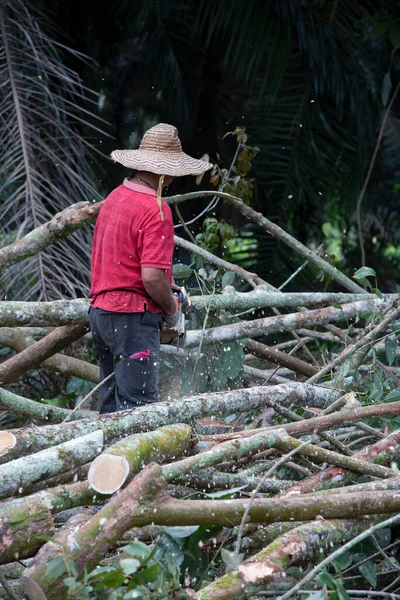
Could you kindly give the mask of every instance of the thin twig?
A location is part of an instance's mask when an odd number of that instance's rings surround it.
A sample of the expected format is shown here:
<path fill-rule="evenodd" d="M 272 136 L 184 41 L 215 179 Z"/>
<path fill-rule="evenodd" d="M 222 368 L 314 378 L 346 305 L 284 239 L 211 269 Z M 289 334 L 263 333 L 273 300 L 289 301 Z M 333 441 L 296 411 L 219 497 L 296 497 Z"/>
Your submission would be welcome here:
<path fill-rule="evenodd" d="M 106 382 L 113 376 L 114 376 L 114 372 L 110 374 L 95 386 L 82 400 L 71 412 L 62 422 L 63 423 L 67 422 L 73 415 L 77 410 L 83 407 L 85 402 Z"/>
<path fill-rule="evenodd" d="M 310 439 L 283 456 L 268 470 L 260 480 L 257 486 L 254 491 L 253 491 L 248 504 L 243 515 L 239 528 L 238 533 L 236 545 L 234 553 L 235 558 L 237 559 L 240 551 L 241 541 L 243 535 L 244 529 L 249 512 L 253 502 L 260 488 L 265 481 L 277 468 L 283 464 L 290 458 L 297 453 L 303 448 L 311 443 L 312 440 Z"/>

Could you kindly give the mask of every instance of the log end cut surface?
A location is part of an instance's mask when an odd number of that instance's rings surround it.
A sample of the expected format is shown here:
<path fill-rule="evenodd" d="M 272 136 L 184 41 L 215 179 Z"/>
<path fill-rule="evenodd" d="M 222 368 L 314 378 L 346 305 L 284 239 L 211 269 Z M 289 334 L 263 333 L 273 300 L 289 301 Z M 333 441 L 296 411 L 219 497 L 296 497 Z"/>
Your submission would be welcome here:
<path fill-rule="evenodd" d="M 89 483 L 92 489 L 102 494 L 112 494 L 121 488 L 125 482 L 130 472 L 130 466 L 127 460 L 123 457 L 104 453 L 95 459 L 89 469 L 88 478 Z"/>
<path fill-rule="evenodd" d="M 15 447 L 17 441 L 16 437 L 13 433 L 5 431 L 0 431 L 0 456 L 2 456 Z"/>
<path fill-rule="evenodd" d="M 21 579 L 21 583 L 25 594 L 29 600 L 48 600 L 46 595 L 44 593 L 41 588 L 31 577 L 27 576 L 23 576 Z"/>

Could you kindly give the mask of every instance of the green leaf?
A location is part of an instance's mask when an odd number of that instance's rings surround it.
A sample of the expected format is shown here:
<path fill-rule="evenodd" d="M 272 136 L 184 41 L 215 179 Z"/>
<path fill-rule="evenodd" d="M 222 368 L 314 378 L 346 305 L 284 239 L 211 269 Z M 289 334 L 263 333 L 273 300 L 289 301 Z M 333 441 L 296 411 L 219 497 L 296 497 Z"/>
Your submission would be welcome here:
<path fill-rule="evenodd" d="M 173 277 L 177 279 L 186 279 L 190 277 L 193 273 L 193 269 L 189 268 L 188 266 L 181 263 L 177 263 L 173 265 L 172 273 L 173 271 Z"/>
<path fill-rule="evenodd" d="M 400 389 L 396 389 L 391 392 L 385 397 L 385 401 L 387 402 L 396 401 L 399 399 L 400 399 Z"/>
<path fill-rule="evenodd" d="M 248 487 L 246 486 L 248 485 L 241 485 L 243 486 L 233 487 L 235 488 L 221 490 L 217 492 L 203 494 L 207 497 L 211 499 L 215 499 L 228 498 L 235 494 L 236 493 Z"/>
<path fill-rule="evenodd" d="M 396 359 L 396 355 L 397 347 L 396 341 L 390 337 L 385 338 L 385 350 L 387 359 L 389 366 L 393 365 Z"/>
<path fill-rule="evenodd" d="M 141 564 L 137 559 L 133 558 L 128 558 L 120 560 L 120 565 L 122 570 L 126 575 L 130 575 L 136 572 L 137 571 Z"/>
<path fill-rule="evenodd" d="M 222 277 L 222 286 L 224 287 L 230 285 L 232 285 L 235 279 L 235 273 L 231 272 L 232 271 L 227 271 Z"/>
<path fill-rule="evenodd" d="M 127 553 L 133 556 L 144 558 L 148 557 L 152 550 L 151 548 L 144 543 L 140 541 L 135 541 L 124 547 L 123 546 L 122 550 Z"/>
<path fill-rule="evenodd" d="M 347 569 L 352 563 L 353 559 L 352 555 L 348 552 L 344 552 L 340 555 L 339 555 L 335 562 L 339 564 L 339 567 L 343 570 Z"/>
<path fill-rule="evenodd" d="M 221 557 L 227 568 L 227 572 L 236 570 L 239 567 L 243 560 L 244 555 L 240 554 L 236 557 L 234 553 L 227 550 L 228 549 L 222 548 L 221 553 Z"/>
<path fill-rule="evenodd" d="M 324 584 L 322 585 L 326 585 L 329 589 L 334 590 L 336 589 L 336 583 L 332 576 L 326 571 L 322 571 L 318 576 L 317 578 L 318 582 Z"/>
<path fill-rule="evenodd" d="M 336 583 L 336 588 L 338 593 L 339 599 L 340 600 L 351 600 L 350 596 L 349 595 L 345 589 L 341 581 L 337 580 Z"/>
<path fill-rule="evenodd" d="M 356 271 L 353 276 L 354 279 L 362 279 L 366 277 L 372 276 L 376 276 L 376 274 L 375 270 L 369 267 L 362 267 Z"/>
<path fill-rule="evenodd" d="M 374 589 L 376 586 L 377 580 L 377 576 L 373 561 L 369 560 L 358 567 L 358 569 L 363 576 L 370 584 Z"/>
<path fill-rule="evenodd" d="M 392 535 L 390 534 L 392 533 L 390 528 L 384 528 L 386 529 L 381 529 L 376 531 L 374 535 L 377 541 L 381 548 L 384 548 L 390 544 Z"/>
<path fill-rule="evenodd" d="M 162 529 L 170 536 L 174 538 L 185 538 L 190 536 L 199 529 L 199 526 L 164 526 Z"/>
<path fill-rule="evenodd" d="M 87 575 L 87 579 L 90 579 L 95 578 L 104 573 L 108 572 L 115 571 L 115 567 L 111 566 L 105 566 L 101 567 L 97 567 L 93 570 Z"/>
<path fill-rule="evenodd" d="M 63 556 L 58 556 L 51 560 L 46 570 L 45 575 L 48 579 L 55 580 L 65 573 L 67 569 L 65 560 Z"/>

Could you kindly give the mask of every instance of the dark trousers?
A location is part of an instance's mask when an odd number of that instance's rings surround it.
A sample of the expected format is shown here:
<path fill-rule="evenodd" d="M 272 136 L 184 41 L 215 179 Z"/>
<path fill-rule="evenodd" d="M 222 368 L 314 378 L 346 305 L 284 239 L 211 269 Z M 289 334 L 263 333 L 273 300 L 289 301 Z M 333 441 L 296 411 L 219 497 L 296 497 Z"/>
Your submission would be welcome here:
<path fill-rule="evenodd" d="M 94 343 L 97 350 L 100 366 L 100 379 L 102 380 L 114 372 L 115 376 L 111 378 L 100 387 L 100 413 L 106 413 L 134 408 L 146 404 L 159 401 L 158 378 L 158 373 L 160 346 L 160 333 L 162 322 L 161 314 L 147 311 L 140 313 L 122 313 L 105 311 L 101 309 L 91 307 L 89 313 L 90 325 Z"/>

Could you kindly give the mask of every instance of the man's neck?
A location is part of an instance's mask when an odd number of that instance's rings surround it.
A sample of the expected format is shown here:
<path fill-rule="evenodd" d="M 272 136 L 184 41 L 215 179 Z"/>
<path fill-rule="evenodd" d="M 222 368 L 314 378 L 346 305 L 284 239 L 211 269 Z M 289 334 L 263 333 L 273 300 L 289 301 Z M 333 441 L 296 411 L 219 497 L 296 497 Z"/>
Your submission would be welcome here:
<path fill-rule="evenodd" d="M 135 176 L 140 184 L 150 187 L 157 192 L 159 183 L 160 176 L 156 174 L 149 172 L 143 171 L 139 171 L 137 172 L 136 172 Z"/>

